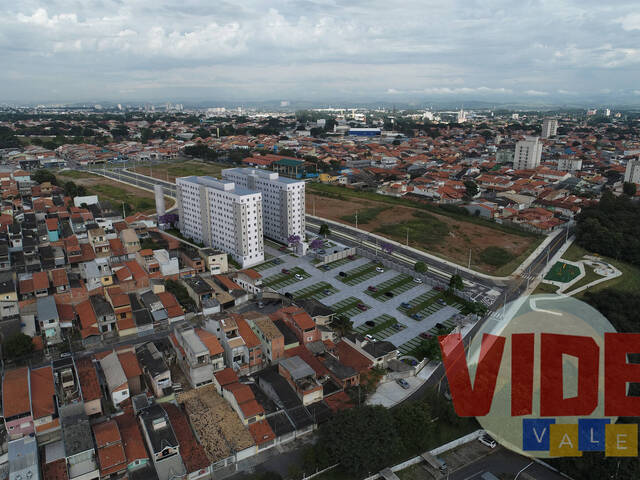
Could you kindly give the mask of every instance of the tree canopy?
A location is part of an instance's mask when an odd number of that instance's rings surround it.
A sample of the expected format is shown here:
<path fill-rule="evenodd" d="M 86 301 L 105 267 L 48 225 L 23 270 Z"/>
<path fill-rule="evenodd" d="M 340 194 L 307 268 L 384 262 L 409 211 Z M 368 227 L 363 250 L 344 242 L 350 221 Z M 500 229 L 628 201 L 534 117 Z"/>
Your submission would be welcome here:
<path fill-rule="evenodd" d="M 5 358 L 18 358 L 29 354 L 34 350 L 33 339 L 23 333 L 19 332 L 7 338 L 4 343 L 3 350 Z"/>
<path fill-rule="evenodd" d="M 426 273 L 428 269 L 428 268 L 425 262 L 419 261 L 417 261 L 414 265 L 414 271 L 418 272 L 419 273 Z"/>

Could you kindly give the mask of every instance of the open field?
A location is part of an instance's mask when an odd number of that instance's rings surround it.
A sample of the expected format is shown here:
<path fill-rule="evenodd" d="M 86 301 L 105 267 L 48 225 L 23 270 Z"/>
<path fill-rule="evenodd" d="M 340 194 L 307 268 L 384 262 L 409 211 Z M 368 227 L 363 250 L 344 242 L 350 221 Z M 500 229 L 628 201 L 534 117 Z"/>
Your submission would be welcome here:
<path fill-rule="evenodd" d="M 174 181 L 176 177 L 181 177 L 193 175 L 202 176 L 212 176 L 220 179 L 222 169 L 234 167 L 232 165 L 217 163 L 205 162 L 194 160 L 186 160 L 184 161 L 176 161 L 135 167 L 128 169 L 137 173 L 169 181 Z"/>
<path fill-rule="evenodd" d="M 404 244 L 409 229 L 409 246 L 424 250 L 463 265 L 467 265 L 471 249 L 471 267 L 484 272 L 497 275 L 506 275 L 512 272 L 534 249 L 542 241 L 542 237 L 473 217 L 445 211 L 435 206 L 412 201 L 408 199 L 384 196 L 368 192 L 361 192 L 337 186 L 309 183 L 307 189 L 307 212 L 314 215 L 355 226 L 355 211 L 359 212 L 359 228 L 371 232 L 376 232 Z M 511 255 L 506 264 L 500 265 L 484 251 L 493 246 L 503 249 Z M 368 223 L 362 223 L 361 218 L 362 212 L 368 212 Z M 390 203 L 394 208 L 388 208 Z"/>
<path fill-rule="evenodd" d="M 129 204 L 135 212 L 150 214 L 156 212 L 155 205 L 154 194 L 136 187 L 85 172 L 69 170 L 68 171 L 58 172 L 56 174 L 60 181 L 72 181 L 78 185 L 84 186 L 87 190 L 88 195 L 98 195 L 99 201 L 103 203 L 107 201 L 111 203 L 114 209 L 121 209 L 122 202 Z M 166 206 L 167 210 L 173 206 L 174 201 L 168 197 L 165 197 Z"/>

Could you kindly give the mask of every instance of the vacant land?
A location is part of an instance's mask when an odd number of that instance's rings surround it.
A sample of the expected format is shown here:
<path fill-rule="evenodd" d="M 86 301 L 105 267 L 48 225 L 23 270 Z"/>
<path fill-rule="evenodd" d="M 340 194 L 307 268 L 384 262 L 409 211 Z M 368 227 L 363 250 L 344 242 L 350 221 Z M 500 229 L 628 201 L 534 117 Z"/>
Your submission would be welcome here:
<path fill-rule="evenodd" d="M 155 202 L 153 193 L 139 188 L 85 172 L 69 170 L 56 173 L 60 181 L 66 181 L 70 180 L 77 184 L 84 186 L 87 190 L 88 195 L 98 195 L 100 203 L 104 206 L 106 201 L 115 209 L 121 209 L 122 202 L 129 204 L 134 212 L 138 212 L 148 214 L 155 213 Z M 172 207 L 174 201 L 168 197 L 165 197 L 167 209 Z"/>
<path fill-rule="evenodd" d="M 187 160 L 183 161 L 170 162 L 129 168 L 129 170 L 145 175 L 169 181 L 174 181 L 176 177 L 181 177 L 193 175 L 200 176 L 212 176 L 220 179 L 222 169 L 234 167 L 228 164 L 204 162 L 195 160 Z"/>
<path fill-rule="evenodd" d="M 580 269 L 573 265 L 562 262 L 556 262 L 552 267 L 545 277 L 546 280 L 556 281 L 558 282 L 567 283 L 574 279 L 580 274 Z"/>
<path fill-rule="evenodd" d="M 370 232 L 375 232 L 404 244 L 409 233 L 408 246 L 421 249 L 463 265 L 468 265 L 470 251 L 472 268 L 495 275 L 506 275 L 512 272 L 534 249 L 542 241 L 542 237 L 492 223 L 470 216 L 447 212 L 434 206 L 397 198 L 356 191 L 340 187 L 309 183 L 307 190 L 307 213 L 355 226 L 355 211 L 359 212 L 358 227 Z M 485 250 L 489 247 L 498 247 L 509 254 L 504 263 L 495 258 L 496 250 L 490 250 L 488 256 Z M 376 215 L 368 214 L 369 218 L 367 223 L 361 223 L 361 212 L 372 212 Z"/>
<path fill-rule="evenodd" d="M 357 225 L 363 224 L 367 224 L 374 220 L 380 213 L 387 210 L 392 207 L 374 207 L 372 208 L 368 208 L 361 211 L 358 211 L 353 214 L 346 215 L 341 217 L 345 222 L 355 224 L 357 219 Z"/>

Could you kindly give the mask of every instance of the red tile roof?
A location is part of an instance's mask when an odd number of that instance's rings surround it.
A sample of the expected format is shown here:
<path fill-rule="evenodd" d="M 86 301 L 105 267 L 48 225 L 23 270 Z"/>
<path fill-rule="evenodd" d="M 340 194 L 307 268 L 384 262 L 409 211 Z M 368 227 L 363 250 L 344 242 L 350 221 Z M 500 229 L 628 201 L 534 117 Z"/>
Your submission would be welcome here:
<path fill-rule="evenodd" d="M 338 355 L 339 361 L 345 365 L 353 368 L 360 373 L 369 370 L 374 363 L 344 341 L 341 341 L 335 345 Z"/>
<path fill-rule="evenodd" d="M 191 473 L 207 467 L 211 464 L 206 454 L 204 447 L 198 442 L 193 433 L 185 414 L 176 406 L 167 402 L 163 407 L 167 413 L 180 447 L 180 453 L 188 473 Z"/>
<path fill-rule="evenodd" d="M 4 375 L 2 389 L 2 396 L 3 414 L 5 418 L 11 417 L 31 411 L 28 378 L 29 370 L 27 366 L 20 368 L 6 371 Z"/>
<path fill-rule="evenodd" d="M 51 366 L 47 366 L 30 371 L 31 397 L 31 402 L 33 418 L 37 419 L 51 415 L 55 412 L 54 397 L 54 386 L 53 371 Z"/>
<path fill-rule="evenodd" d="M 61 268 L 59 269 L 55 269 L 51 271 L 52 278 L 54 287 L 64 286 L 69 284 L 67 273 L 65 269 Z"/>
<path fill-rule="evenodd" d="M 68 480 L 68 477 L 66 464 L 66 460 L 64 457 L 53 462 L 45 464 L 43 467 L 43 480 Z"/>
<path fill-rule="evenodd" d="M 215 335 L 207 331 L 200 328 L 196 328 L 195 332 L 208 349 L 211 356 L 221 354 L 225 351 Z"/>
<path fill-rule="evenodd" d="M 249 425 L 249 430 L 256 444 L 260 445 L 266 443 L 275 439 L 275 434 L 266 420 L 262 420 Z"/>
<path fill-rule="evenodd" d="M 227 368 L 215 373 L 214 375 L 217 381 L 222 387 L 240 381 L 236 373 L 233 369 L 227 367 Z"/>
<path fill-rule="evenodd" d="M 261 345 L 260 341 L 253 331 L 247 323 L 246 320 L 238 315 L 236 315 L 235 318 L 240 336 L 243 338 L 248 348 L 254 348 Z"/>
<path fill-rule="evenodd" d="M 99 449 L 100 448 L 116 442 L 120 442 L 121 440 L 120 432 L 116 423 L 113 419 L 108 421 L 104 422 L 93 425 L 93 431 L 96 443 Z"/>
<path fill-rule="evenodd" d="M 49 280 L 47 272 L 35 272 L 32 277 L 33 281 L 34 289 L 39 290 L 47 289 L 49 286 Z"/>
<path fill-rule="evenodd" d="M 118 353 L 118 356 L 126 377 L 128 379 L 141 376 L 143 374 L 136 356 L 133 352 L 128 351 L 124 352 Z"/>
<path fill-rule="evenodd" d="M 141 433 L 138 426 L 136 419 L 130 411 L 128 411 L 123 414 L 115 416 L 115 419 L 118 424 L 120 431 L 127 461 L 130 464 L 138 460 L 146 459 L 148 458 Z"/>
<path fill-rule="evenodd" d="M 98 377 L 93 362 L 87 357 L 76 360 L 76 366 L 79 382 L 81 389 L 83 400 L 87 402 L 101 398 L 101 391 L 99 386 Z"/>

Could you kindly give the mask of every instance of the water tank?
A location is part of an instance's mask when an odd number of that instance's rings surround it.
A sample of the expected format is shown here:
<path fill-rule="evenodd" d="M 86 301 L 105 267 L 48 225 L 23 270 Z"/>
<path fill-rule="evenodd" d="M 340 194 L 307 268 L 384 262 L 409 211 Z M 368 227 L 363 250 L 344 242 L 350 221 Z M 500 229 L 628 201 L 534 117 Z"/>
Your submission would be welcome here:
<path fill-rule="evenodd" d="M 166 212 L 165 207 L 165 202 L 163 189 L 162 185 L 156 184 L 154 187 L 156 209 L 158 217 L 164 216 Z"/>

